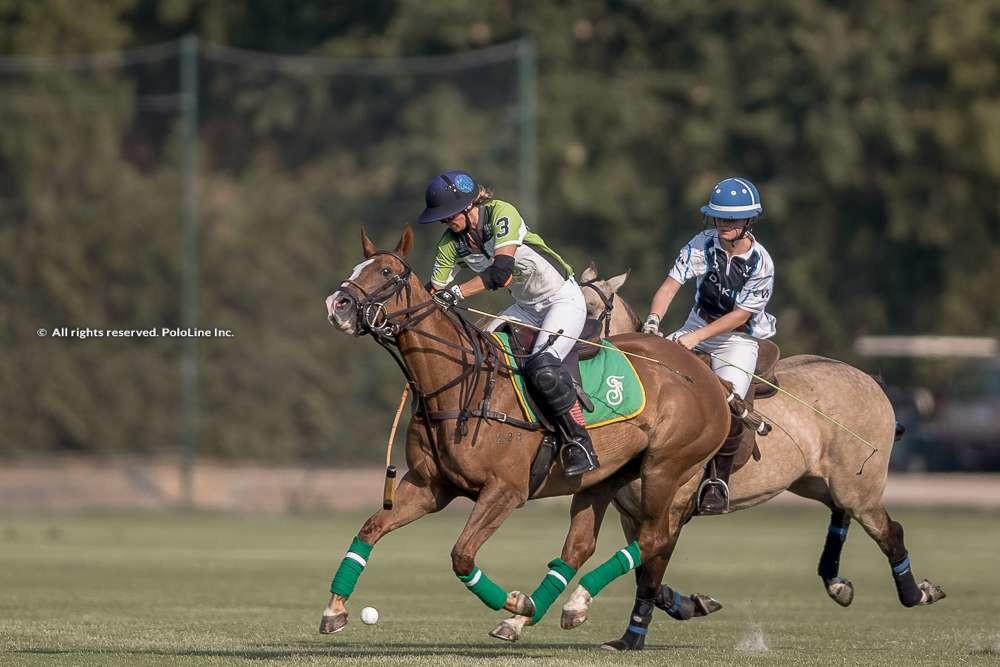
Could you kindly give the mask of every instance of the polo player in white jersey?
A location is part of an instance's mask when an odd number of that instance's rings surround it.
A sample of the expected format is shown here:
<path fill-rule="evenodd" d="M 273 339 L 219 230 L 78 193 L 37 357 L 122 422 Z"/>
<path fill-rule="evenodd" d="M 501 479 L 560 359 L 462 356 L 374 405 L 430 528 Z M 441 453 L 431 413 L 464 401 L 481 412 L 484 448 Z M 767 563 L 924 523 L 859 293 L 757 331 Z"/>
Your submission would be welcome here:
<path fill-rule="evenodd" d="M 660 321 L 683 283 L 692 278 L 696 278 L 695 302 L 684 325 L 669 336 L 688 349 L 697 349 L 710 353 L 713 371 L 733 385 L 735 393 L 745 399 L 750 386 L 758 355 L 758 339 L 765 339 L 775 335 L 775 318 L 764 310 L 773 292 L 774 268 L 770 255 L 749 230 L 763 212 L 758 189 L 748 179 L 732 177 L 719 182 L 712 190 L 708 203 L 700 209 L 710 226 L 688 242 L 681 251 L 668 275 L 653 297 L 648 318 L 642 328 L 644 333 L 659 333 Z M 743 431 L 743 423 L 734 418 L 730 434 L 712 462 L 715 473 L 703 486 L 699 502 L 699 514 L 720 514 L 728 511 L 728 480 Z"/>

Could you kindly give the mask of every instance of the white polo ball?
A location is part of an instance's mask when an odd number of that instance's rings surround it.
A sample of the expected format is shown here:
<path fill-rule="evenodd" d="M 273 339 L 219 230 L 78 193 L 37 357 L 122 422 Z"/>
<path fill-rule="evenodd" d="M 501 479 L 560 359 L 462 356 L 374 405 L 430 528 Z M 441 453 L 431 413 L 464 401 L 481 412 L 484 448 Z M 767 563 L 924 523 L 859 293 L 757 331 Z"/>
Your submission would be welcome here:
<path fill-rule="evenodd" d="M 379 618 L 379 613 L 377 609 L 369 606 L 362 609 L 360 615 L 362 622 L 368 625 L 373 625 L 377 623 Z"/>

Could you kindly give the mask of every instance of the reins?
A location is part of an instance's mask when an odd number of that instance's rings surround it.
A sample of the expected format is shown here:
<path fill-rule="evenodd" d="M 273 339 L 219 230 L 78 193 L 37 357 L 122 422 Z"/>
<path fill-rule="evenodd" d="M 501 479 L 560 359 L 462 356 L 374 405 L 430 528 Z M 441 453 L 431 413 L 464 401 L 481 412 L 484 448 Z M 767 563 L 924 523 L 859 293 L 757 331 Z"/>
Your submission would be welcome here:
<path fill-rule="evenodd" d="M 474 308 L 455 305 L 453 308 L 479 315 L 493 318 L 522 327 L 534 330 L 541 333 L 547 333 L 555 337 L 563 337 L 593 347 L 618 352 L 629 357 L 644 360 L 662 367 L 681 377 L 689 383 L 694 384 L 695 382 L 693 378 L 671 367 L 658 359 L 631 352 L 612 346 L 567 335 L 561 330 L 556 332 L 517 320 L 479 310 Z"/>
<path fill-rule="evenodd" d="M 525 421 L 491 409 L 491 400 L 500 368 L 510 369 L 500 355 L 499 350 L 487 334 L 456 312 L 456 318 L 446 318 L 462 343 L 457 343 L 416 327 L 439 307 L 432 298 L 414 305 L 409 280 L 413 270 L 402 257 L 392 251 L 378 251 L 371 256 L 382 254 L 393 257 L 404 267 L 403 272 L 391 276 L 370 294 L 353 280 L 344 281 L 343 285 L 349 286 L 361 293 L 364 298 L 356 300 L 358 335 L 371 334 L 373 338 L 394 360 L 406 379 L 422 417 L 431 443 L 435 441 L 430 422 L 456 419 L 459 436 L 464 437 L 468 432 L 468 419 L 479 417 L 473 437 L 474 444 L 483 420 L 490 419 L 526 429 L 538 430 L 539 423 Z M 424 337 L 461 353 L 462 369 L 457 376 L 433 390 L 425 391 L 418 386 L 416 379 L 406 365 L 398 340 L 399 336 L 406 331 Z M 428 410 L 427 400 L 459 385 L 458 410 Z M 387 311 L 385 302 L 405 291 L 406 306 L 391 312 Z M 479 390 L 484 371 L 487 375 L 480 408 L 470 408 Z"/>
<path fill-rule="evenodd" d="M 857 474 L 861 474 L 865 465 L 879 450 L 866 439 L 845 425 L 793 394 L 762 377 L 752 372 L 742 368 L 710 352 L 705 353 L 712 357 L 719 360 L 736 369 L 748 374 L 753 378 L 782 393 L 808 408 L 843 430 L 873 450 L 863 462 Z M 659 360 L 598 343 L 568 336 L 561 332 L 554 332 L 470 307 L 456 306 L 454 307 L 482 316 L 491 317 L 553 335 L 560 335 L 591 346 L 607 349 L 617 350 L 625 355 L 654 363 L 668 369 L 693 383 L 693 379 L 668 366 Z M 596 292 L 601 293 L 596 287 L 592 287 Z"/>
<path fill-rule="evenodd" d="M 803 400 L 794 394 L 758 375 L 736 365 L 711 352 L 698 348 L 702 352 L 713 358 L 718 360 L 725 364 L 745 373 L 756 380 L 784 394 L 793 400 L 805 406 L 834 425 L 868 446 L 872 451 L 861 464 L 861 468 L 857 471 L 859 475 L 864 471 L 865 465 L 880 449 L 860 435 L 821 410 Z M 614 306 L 614 294 L 610 298 L 594 284 L 596 279 L 579 284 L 583 287 L 588 287 L 593 290 L 604 303 L 604 310 L 600 316 L 609 315 Z M 605 323 L 605 332 L 610 331 L 610 324 Z"/>

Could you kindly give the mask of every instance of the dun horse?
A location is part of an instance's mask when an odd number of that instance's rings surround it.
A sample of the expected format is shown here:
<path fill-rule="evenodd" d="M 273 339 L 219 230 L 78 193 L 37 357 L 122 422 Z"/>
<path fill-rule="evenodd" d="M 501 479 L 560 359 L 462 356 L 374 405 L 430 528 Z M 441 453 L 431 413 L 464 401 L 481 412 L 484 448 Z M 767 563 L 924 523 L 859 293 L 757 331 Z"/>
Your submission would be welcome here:
<path fill-rule="evenodd" d="M 945 597 L 943 590 L 926 579 L 917 584 L 912 573 L 901 524 L 891 519 L 882 501 L 896 426 L 893 409 L 881 388 L 871 376 L 847 364 L 818 356 L 800 354 L 778 362 L 775 368 L 779 386 L 817 408 L 872 443 L 880 450 L 859 470 L 870 451 L 859 439 L 782 393 L 758 401 L 754 407 L 775 427 L 767 437 L 758 437 L 761 460 L 749 459 L 745 466 L 733 474 L 730 482 L 731 510 L 751 509 L 785 491 L 823 503 L 832 513 L 817 571 L 829 596 L 844 608 L 851 604 L 855 592 L 850 581 L 839 576 L 839 560 L 852 518 L 860 524 L 888 558 L 900 602 L 907 607 L 931 604 Z M 722 608 L 713 598 L 698 595 L 684 596 L 642 575 L 647 567 L 660 568 L 658 559 L 637 568 L 639 584 L 635 602 L 624 636 L 602 646 L 610 650 L 641 650 L 655 605 L 680 621 L 710 613 Z M 642 323 L 618 292 L 628 274 L 601 281 L 592 265 L 580 275 L 590 315 L 606 322 L 606 331 L 613 335 L 637 331 Z M 642 480 L 635 480 L 618 491 L 614 499 L 627 540 L 636 534 L 637 517 L 641 516 Z M 685 518 L 690 508 L 683 505 L 699 482 L 697 475 L 677 494 L 670 514 Z M 516 617 L 506 621 L 513 635 L 517 635 L 528 619 Z"/>
<path fill-rule="evenodd" d="M 603 466 L 581 477 L 567 478 L 556 464 L 535 493 L 529 493 L 530 468 L 544 434 L 514 427 L 515 416 L 523 414 L 492 341 L 467 324 L 449 317 L 436 305 L 404 258 L 412 246 L 412 231 L 406 227 L 394 251 L 379 251 L 362 232 L 363 260 L 326 301 L 330 321 L 339 331 L 354 335 L 369 334 L 397 360 L 414 393 L 417 408 L 407 430 L 406 457 L 409 470 L 399 483 L 395 505 L 372 515 L 361 528 L 335 574 L 319 631 L 328 634 L 344 629 L 348 619 L 346 603 L 377 542 L 388 533 L 445 507 L 456 495 L 474 499 L 474 508 L 452 551 L 452 567 L 459 580 L 487 606 L 523 615 L 524 623 L 537 622 L 596 548 L 598 529 L 614 493 L 631 479 L 640 479 L 630 516 L 635 521 L 629 545 L 583 577 L 563 609 L 562 626 L 568 629 L 584 622 L 591 599 L 609 582 L 643 563 L 657 587 L 681 526 L 702 469 L 726 436 L 729 421 L 723 388 L 706 366 L 674 342 L 633 333 L 614 338 L 619 349 L 661 361 L 632 360 L 647 394 L 646 409 L 635 418 L 595 429 L 591 435 Z M 531 498 L 572 494 L 570 527 L 560 557 L 551 561 L 540 585 L 530 596 L 502 589 L 475 564 L 477 551 L 513 510 Z M 510 628 L 503 622 L 490 634 L 512 640 Z"/>

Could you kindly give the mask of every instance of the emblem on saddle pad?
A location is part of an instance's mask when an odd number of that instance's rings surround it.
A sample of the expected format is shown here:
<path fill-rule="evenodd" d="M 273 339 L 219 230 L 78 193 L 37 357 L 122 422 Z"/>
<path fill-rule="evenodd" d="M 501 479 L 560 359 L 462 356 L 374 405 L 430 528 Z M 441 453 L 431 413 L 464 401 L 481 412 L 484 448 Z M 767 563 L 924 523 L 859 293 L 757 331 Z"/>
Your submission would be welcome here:
<path fill-rule="evenodd" d="M 624 387 L 623 382 L 624 376 L 610 375 L 606 380 L 606 385 L 611 388 L 606 392 L 605 397 L 608 404 L 615 407 L 619 406 L 622 402 L 624 397 L 623 390 Z"/>

